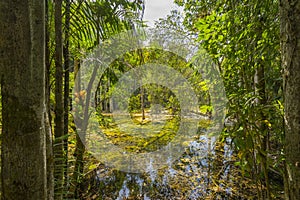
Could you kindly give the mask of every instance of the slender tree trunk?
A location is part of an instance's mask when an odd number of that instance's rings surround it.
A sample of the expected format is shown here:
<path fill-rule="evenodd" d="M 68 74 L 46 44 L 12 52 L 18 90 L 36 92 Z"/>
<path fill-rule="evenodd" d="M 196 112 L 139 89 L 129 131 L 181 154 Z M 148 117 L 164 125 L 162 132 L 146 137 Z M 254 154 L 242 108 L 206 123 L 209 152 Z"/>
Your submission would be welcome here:
<path fill-rule="evenodd" d="M 46 138 L 46 152 L 47 170 L 47 200 L 53 200 L 54 198 L 54 165 L 53 152 L 53 148 L 52 133 L 48 112 L 46 112 L 45 115 L 45 120 Z"/>
<path fill-rule="evenodd" d="M 300 200 L 300 99 L 300 38 L 300 1 L 298 0 L 291 1 L 287 0 L 281 0 L 280 3 L 281 29 L 281 41 L 282 63 L 284 68 L 284 72 L 283 76 L 284 80 L 285 120 L 285 145 L 287 177 L 285 188 L 286 200 Z"/>
<path fill-rule="evenodd" d="M 64 82 L 64 133 L 67 137 L 65 137 L 64 142 L 65 161 L 64 177 L 65 183 L 65 189 L 67 192 L 69 187 L 68 185 L 69 183 L 68 178 L 68 136 L 67 136 L 69 131 L 68 127 L 69 125 L 69 93 L 70 95 L 69 80 L 70 69 L 69 58 L 69 41 L 70 21 L 70 0 L 66 0 L 65 3 L 65 39 L 64 50 L 63 48 L 64 54 L 63 52 L 64 58 L 64 68 L 65 72 L 64 73 L 65 77 Z"/>
<path fill-rule="evenodd" d="M 71 192 L 73 192 L 74 196 L 74 198 L 78 198 L 80 194 L 79 195 L 80 191 L 79 188 L 83 172 L 84 168 L 83 156 L 85 151 L 85 147 L 78 134 L 76 136 L 77 146 L 76 144 L 76 149 L 74 154 L 76 158 L 73 175 L 73 179 L 72 183 L 73 187 Z"/>
<path fill-rule="evenodd" d="M 56 69 L 55 74 L 55 120 L 54 118 L 55 125 L 54 129 L 55 137 L 54 151 L 55 165 L 54 169 L 55 185 L 55 199 L 62 199 L 63 191 L 63 186 L 64 164 L 64 158 L 65 160 L 64 151 L 63 137 L 64 133 L 64 120 L 63 122 L 64 117 L 63 94 L 63 78 L 62 55 L 62 0 L 55 0 L 55 59 L 55 65 Z"/>
<path fill-rule="evenodd" d="M 141 105 L 142 117 L 142 121 L 145 120 L 145 112 L 144 97 L 144 87 L 145 86 L 141 85 L 141 94 L 140 92 L 141 98 L 140 96 L 141 100 Z"/>
<path fill-rule="evenodd" d="M 271 199 L 270 187 L 268 173 L 268 158 L 267 156 L 268 152 L 269 134 L 268 129 L 266 125 L 263 121 L 267 119 L 267 117 L 263 111 L 261 110 L 258 114 L 258 119 L 257 125 L 259 128 L 259 130 L 262 135 L 262 141 L 259 136 L 258 138 L 258 142 L 259 144 L 257 148 L 260 148 L 258 155 L 255 157 L 259 156 L 261 158 L 260 167 L 257 174 L 255 175 L 258 176 L 262 172 L 264 175 L 264 180 L 261 180 L 261 184 L 263 185 L 263 188 L 261 192 L 262 199 Z M 256 99 L 257 103 L 257 106 L 264 107 L 266 104 L 266 94 L 265 89 L 266 91 L 265 82 L 265 69 L 261 59 L 257 64 L 257 67 L 254 80 L 255 86 L 255 92 L 256 94 L 259 98 Z M 259 32 L 263 32 L 260 29 Z"/>
<path fill-rule="evenodd" d="M 1 194 L 1 198 L 7 200 L 30 200 L 34 199 L 47 200 L 46 148 L 45 109 L 45 35 L 45 1 L 23 0 L 24 1 L 9 0 L 1 0 L 0 3 L 0 67 L 5 73 L 2 82 L 2 111 L 3 117 L 1 167 L 2 190 Z"/>
<path fill-rule="evenodd" d="M 45 0 L 46 10 L 46 18 L 45 23 L 46 21 L 45 28 L 46 32 L 45 37 L 45 63 L 46 67 L 45 74 L 45 96 L 46 112 L 45 117 L 46 139 L 46 150 L 47 170 L 47 199 L 49 200 L 53 200 L 54 198 L 54 169 L 53 148 L 53 139 L 51 122 L 50 105 L 50 58 L 49 43 L 50 39 L 49 28 L 49 13 L 48 0 Z"/>
<path fill-rule="evenodd" d="M 72 192 L 74 191 L 75 198 L 79 198 L 80 183 L 82 179 L 82 176 L 84 168 L 83 155 L 84 157 L 86 138 L 86 133 L 88 126 L 88 122 L 90 115 L 89 111 L 91 94 L 92 92 L 92 86 L 95 80 L 97 73 L 98 68 L 96 65 L 93 70 L 92 74 L 86 89 L 86 96 L 82 96 L 80 97 L 81 99 L 79 103 L 78 107 L 80 106 L 82 110 L 83 114 L 75 114 L 75 119 L 79 132 L 76 138 L 77 138 L 77 143 L 75 153 L 76 160 L 75 163 L 73 177 L 73 187 Z M 76 87 L 75 90 L 78 95 L 78 91 L 81 80 L 77 78 L 76 79 L 75 83 Z M 80 69 L 78 72 L 80 73 Z"/>
<path fill-rule="evenodd" d="M 84 166 L 83 159 L 85 148 L 78 134 L 76 128 L 76 146 L 74 154 L 75 160 L 74 168 L 73 172 L 73 176 L 72 176 L 70 188 L 71 198 L 77 198 L 79 195 L 79 184 L 81 180 L 81 174 L 82 176 Z M 83 107 L 83 102 L 81 96 L 80 98 L 81 84 L 81 83 L 80 62 L 81 61 L 76 59 L 74 64 L 75 84 L 74 88 L 75 92 L 75 97 L 76 95 L 77 101 L 75 98 L 76 105 L 74 105 L 75 112 L 75 116 L 76 124 L 80 128 L 82 127 L 80 119 L 76 120 L 76 116 L 80 116 L 79 112 L 78 107 Z"/>
<path fill-rule="evenodd" d="M 260 129 L 261 130 L 259 130 L 262 135 L 262 140 L 258 140 L 260 150 L 258 155 L 261 159 L 259 173 L 261 172 L 264 174 L 264 178 L 261 182 L 263 186 L 263 190 L 261 192 L 262 199 L 271 199 L 270 188 L 268 173 L 268 156 L 267 158 L 268 149 L 269 135 L 267 125 L 262 121 L 267 119 L 267 117 L 262 110 L 258 113 L 258 118 L 259 120 L 258 125 Z M 261 60 L 258 64 L 256 71 L 255 78 L 255 88 L 256 92 L 259 97 L 258 99 L 257 97 L 257 104 L 262 107 L 266 105 L 265 81 L 264 69 L 264 65 L 263 65 Z M 257 174 L 258 177 L 260 175 L 258 174 Z"/>
<path fill-rule="evenodd" d="M 79 136 L 76 128 L 76 148 L 74 153 L 75 161 L 74 169 L 73 174 L 71 181 L 71 185 L 70 190 L 72 196 L 73 194 L 72 198 L 76 198 L 78 193 L 77 188 L 79 181 L 80 183 L 80 178 L 83 171 L 83 161 L 84 145 L 83 145 Z M 75 102 L 78 104 L 82 103 L 79 96 L 81 89 L 81 82 L 80 65 L 80 61 L 76 59 L 74 63 L 75 84 L 74 88 L 76 96 Z M 74 107 L 75 111 L 75 117 L 79 115 L 79 111 L 77 107 L 79 106 L 75 105 Z M 79 123 L 78 120 L 77 123 Z"/>
<path fill-rule="evenodd" d="M 145 89 L 142 82 L 141 83 L 140 93 L 141 97 L 140 95 L 141 101 L 141 107 L 142 117 L 142 121 L 145 120 L 145 96 L 144 98 L 145 94 L 145 90 L 144 92 Z M 142 50 L 139 49 L 138 52 L 137 52 L 140 58 L 140 65 L 144 64 L 145 63 L 143 54 Z"/>

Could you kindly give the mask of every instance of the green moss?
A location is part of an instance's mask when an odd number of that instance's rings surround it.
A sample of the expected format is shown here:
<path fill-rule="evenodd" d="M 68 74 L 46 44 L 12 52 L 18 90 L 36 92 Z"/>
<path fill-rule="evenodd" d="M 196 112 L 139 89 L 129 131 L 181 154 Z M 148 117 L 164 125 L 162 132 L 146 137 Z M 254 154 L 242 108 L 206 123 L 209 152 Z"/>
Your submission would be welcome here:
<path fill-rule="evenodd" d="M 103 132 L 109 140 L 111 140 L 113 144 L 118 145 L 130 152 L 143 152 L 154 151 L 165 145 L 174 138 L 179 127 L 180 122 L 180 118 L 177 116 L 170 116 L 164 121 L 152 122 L 148 117 L 146 120 L 142 120 L 138 114 L 133 116 L 132 121 L 135 123 L 127 123 L 126 119 L 117 121 L 121 124 L 126 122 L 126 128 L 127 132 L 121 131 L 113 120 L 111 115 L 105 114 L 101 120 L 99 120 L 100 126 Z"/>

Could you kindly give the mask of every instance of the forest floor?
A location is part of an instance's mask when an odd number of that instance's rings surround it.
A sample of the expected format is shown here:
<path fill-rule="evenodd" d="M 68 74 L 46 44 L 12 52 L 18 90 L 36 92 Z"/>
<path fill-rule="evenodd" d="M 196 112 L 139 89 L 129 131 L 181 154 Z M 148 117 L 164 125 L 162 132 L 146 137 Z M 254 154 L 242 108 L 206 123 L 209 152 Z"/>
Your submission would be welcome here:
<path fill-rule="evenodd" d="M 146 200 L 151 199 L 242 199 L 257 199 L 257 194 L 259 183 L 247 174 L 237 165 L 239 159 L 231 146 L 231 140 L 227 138 L 223 139 L 213 137 L 209 137 L 204 133 L 211 123 L 206 117 L 199 121 L 198 133 L 194 135 L 193 140 L 186 143 L 185 150 L 180 157 L 173 162 L 168 163 L 163 167 L 159 169 L 153 169 L 149 161 L 149 167 L 145 173 L 126 173 L 107 166 L 94 157 L 90 153 L 86 158 L 86 167 L 84 179 L 81 185 L 81 199 L 142 199 Z M 179 124 L 179 118 L 168 113 L 160 116 L 151 116 L 148 110 L 143 121 L 141 113 L 136 113 L 130 116 L 134 123 L 130 124 L 125 119 L 123 123 L 127 125 L 126 129 L 130 134 L 123 133 L 114 120 L 111 114 L 102 114 L 100 121 L 100 126 L 105 136 L 114 144 L 130 152 L 141 153 L 155 151 L 165 145 L 175 137 Z M 279 194 L 274 194 L 274 199 L 281 199 Z M 122 124 L 122 117 L 118 122 L 118 124 Z M 141 130 L 145 134 L 141 137 Z"/>

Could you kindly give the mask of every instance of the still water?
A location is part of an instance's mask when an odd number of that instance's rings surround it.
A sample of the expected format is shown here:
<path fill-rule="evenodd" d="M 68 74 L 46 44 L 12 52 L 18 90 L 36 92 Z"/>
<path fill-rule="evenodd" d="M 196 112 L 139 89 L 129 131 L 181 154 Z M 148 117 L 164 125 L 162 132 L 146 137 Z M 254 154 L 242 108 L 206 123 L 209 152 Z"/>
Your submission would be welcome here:
<path fill-rule="evenodd" d="M 178 158 L 167 157 L 165 164 L 158 168 L 154 167 L 154 161 L 150 157 L 143 173 L 127 172 L 108 166 L 100 161 L 96 168 L 86 173 L 85 177 L 81 185 L 81 199 L 115 199 L 119 200 L 130 199 L 156 200 L 161 199 L 233 199 L 237 196 L 241 199 L 245 199 L 239 190 L 241 182 L 238 177 L 239 171 L 234 164 L 235 158 L 230 139 L 217 136 L 209 136 L 206 132 L 210 124 L 209 119 L 200 115 L 200 121 L 198 125 L 197 132 L 193 135 L 192 139 L 184 143 L 184 150 Z M 126 135 L 115 126 L 111 116 L 102 116 L 102 130 L 106 137 L 111 139 L 113 144 L 122 146 L 126 149 L 133 152 L 144 152 L 156 150 L 162 146 L 167 145 L 167 141 L 172 140 L 172 130 L 177 130 L 178 120 L 169 116 L 157 117 L 155 127 L 152 123 L 139 123 L 138 116 L 135 116 L 137 124 L 133 127 L 127 127 L 131 133 L 130 136 Z M 143 125 L 145 130 L 151 126 L 153 131 L 148 131 L 148 137 L 138 137 L 141 131 L 137 125 Z M 159 137 L 155 142 L 148 142 L 155 137 L 154 133 L 159 134 L 164 131 L 169 134 L 163 133 L 163 137 Z M 162 120 L 166 121 L 162 127 L 161 131 L 158 130 L 159 125 Z M 142 122 L 147 122 L 147 116 L 146 119 Z M 197 118 L 193 116 L 191 120 Z M 167 131 L 163 129 L 167 127 Z M 169 136 L 164 139 L 167 134 Z"/>

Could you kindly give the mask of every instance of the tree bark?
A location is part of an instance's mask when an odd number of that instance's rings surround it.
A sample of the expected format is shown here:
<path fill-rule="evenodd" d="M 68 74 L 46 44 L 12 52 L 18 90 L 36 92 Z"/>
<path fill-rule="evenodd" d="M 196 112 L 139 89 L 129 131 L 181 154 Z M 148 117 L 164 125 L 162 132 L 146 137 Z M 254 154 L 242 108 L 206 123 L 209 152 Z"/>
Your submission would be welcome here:
<path fill-rule="evenodd" d="M 47 199 L 49 200 L 53 200 L 54 198 L 54 169 L 53 148 L 53 142 L 52 127 L 51 123 L 50 102 L 50 66 L 51 68 L 50 59 L 50 49 L 49 45 L 50 37 L 49 20 L 50 22 L 49 15 L 49 9 L 48 0 L 45 0 L 46 13 L 45 28 L 46 32 L 45 37 L 45 63 L 46 67 L 45 74 L 45 96 L 46 112 L 45 117 L 46 139 L 46 149 L 47 171 Z"/>
<path fill-rule="evenodd" d="M 62 0 L 54 0 L 55 6 L 55 70 L 55 116 L 54 120 L 55 124 L 54 131 L 55 136 L 54 153 L 55 163 L 54 168 L 55 186 L 54 191 L 55 199 L 59 200 L 63 198 L 63 188 L 64 184 L 63 180 L 64 176 L 64 158 L 65 160 L 64 151 L 64 143 L 63 145 L 64 140 L 63 136 L 64 136 L 64 116 L 63 93 L 63 73 L 62 58 L 63 54 L 62 29 Z"/>
<path fill-rule="evenodd" d="M 281 41 L 282 63 L 284 70 L 283 76 L 284 80 L 284 96 L 285 104 L 284 102 L 285 112 L 285 142 L 286 164 L 287 178 L 285 188 L 286 199 L 291 200 L 296 200 L 300 199 L 300 99 L 300 38 L 300 0 L 295 0 L 291 1 L 287 0 L 280 0 L 281 32 Z"/>
<path fill-rule="evenodd" d="M 65 36 L 63 52 L 64 60 L 64 77 L 65 75 L 64 82 L 64 135 L 66 136 L 64 140 L 64 151 L 66 156 L 65 156 L 64 177 L 64 187 L 66 191 L 67 191 L 69 187 L 68 168 L 68 144 L 69 124 L 69 96 L 70 92 L 69 83 L 70 72 L 69 55 L 69 42 L 70 22 L 70 0 L 66 0 L 65 3 L 65 32 Z"/>
<path fill-rule="evenodd" d="M 29 200 L 33 199 L 46 200 L 47 196 L 46 152 L 46 134 L 44 117 L 45 115 L 45 46 L 45 1 L 23 0 L 24 1 L 9 0 L 0 0 L 0 68 L 6 73 L 2 80 L 2 113 L 3 118 L 2 141 L 2 163 L 1 161 L 2 171 L 1 175 L 2 183 L 2 199 L 9 200 Z"/>

